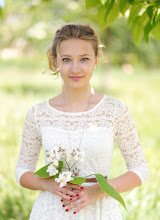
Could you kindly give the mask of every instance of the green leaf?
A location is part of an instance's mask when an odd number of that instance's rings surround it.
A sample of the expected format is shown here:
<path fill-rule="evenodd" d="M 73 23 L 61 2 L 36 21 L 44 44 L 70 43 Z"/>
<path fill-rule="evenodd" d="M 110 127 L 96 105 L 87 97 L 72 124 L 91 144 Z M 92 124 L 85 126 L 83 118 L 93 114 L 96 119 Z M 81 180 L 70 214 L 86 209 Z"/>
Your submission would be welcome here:
<path fill-rule="evenodd" d="M 127 10 L 128 9 L 130 5 L 128 1 L 129 0 L 120 0 L 119 4 L 119 8 L 120 12 L 124 15 Z"/>
<path fill-rule="evenodd" d="M 108 15 L 113 7 L 114 3 L 114 0 L 108 0 L 105 5 L 106 11 L 104 19 L 106 20 Z"/>
<path fill-rule="evenodd" d="M 44 166 L 33 174 L 40 176 L 42 178 L 47 178 L 51 177 L 49 174 L 49 172 L 47 172 L 47 169 L 50 164 Z M 56 178 L 60 175 L 59 174 L 61 171 L 63 167 L 63 161 L 59 161 L 59 166 L 58 164 L 57 170 L 60 172 L 53 177 Z"/>
<path fill-rule="evenodd" d="M 101 30 L 103 30 L 115 21 L 119 14 L 119 8 L 117 4 L 114 4 L 114 5 L 107 17 L 106 16 L 106 6 L 101 5 L 98 9 L 97 18 L 98 23 L 99 23 Z"/>
<path fill-rule="evenodd" d="M 134 19 L 131 30 L 132 32 L 132 36 L 136 45 L 138 45 L 142 38 L 144 33 L 144 28 L 149 20 L 149 18 L 146 12 L 145 12 L 140 16 L 138 16 Z"/>
<path fill-rule="evenodd" d="M 60 173 L 63 167 L 63 161 L 59 161 L 59 164 L 57 168 L 57 169 Z"/>
<path fill-rule="evenodd" d="M 79 177 L 74 177 L 74 180 L 68 182 L 75 184 L 79 184 L 80 185 L 85 182 L 85 178 Z"/>
<path fill-rule="evenodd" d="M 85 0 L 85 6 L 87 10 L 91 8 L 97 7 L 97 6 L 101 5 L 101 0 Z"/>
<path fill-rule="evenodd" d="M 107 24 L 104 18 L 105 17 L 106 9 L 102 4 L 98 9 L 98 12 L 96 16 L 97 18 L 97 20 L 102 31 L 103 30 L 107 27 Z"/>
<path fill-rule="evenodd" d="M 42 178 L 46 178 L 50 177 L 48 172 L 46 172 L 47 169 L 50 164 L 49 164 L 45 166 L 44 166 L 33 174 L 40 176 Z"/>
<path fill-rule="evenodd" d="M 139 13 L 144 6 L 144 3 L 139 3 L 141 4 L 135 4 L 131 7 L 130 12 L 130 14 L 128 20 L 128 24 L 134 20 L 135 18 Z"/>
<path fill-rule="evenodd" d="M 148 7 L 146 11 L 147 11 L 147 13 L 150 18 L 150 21 L 152 19 L 154 8 L 155 7 L 152 6 Z"/>
<path fill-rule="evenodd" d="M 144 28 L 144 38 L 147 44 L 149 40 L 149 35 L 150 31 L 154 28 L 153 27 L 150 23 L 149 21 L 146 26 Z"/>
<path fill-rule="evenodd" d="M 114 4 L 113 8 L 111 10 L 106 19 L 106 27 L 107 27 L 113 23 L 115 21 L 119 14 L 119 6 L 116 4 Z"/>
<path fill-rule="evenodd" d="M 134 0 L 129 0 L 127 1 L 131 4 L 134 4 Z"/>
<path fill-rule="evenodd" d="M 57 173 L 53 178 L 53 179 L 58 178 L 59 178 L 59 173 Z"/>
<path fill-rule="evenodd" d="M 158 24 L 152 29 L 151 33 L 160 41 L 160 23 Z"/>
<path fill-rule="evenodd" d="M 100 174 L 95 174 L 97 180 L 102 190 L 103 191 L 108 194 L 108 195 L 112 197 L 121 203 L 122 206 L 127 210 L 126 206 L 123 199 L 122 198 L 118 192 L 109 184 L 108 183 L 106 179 Z"/>

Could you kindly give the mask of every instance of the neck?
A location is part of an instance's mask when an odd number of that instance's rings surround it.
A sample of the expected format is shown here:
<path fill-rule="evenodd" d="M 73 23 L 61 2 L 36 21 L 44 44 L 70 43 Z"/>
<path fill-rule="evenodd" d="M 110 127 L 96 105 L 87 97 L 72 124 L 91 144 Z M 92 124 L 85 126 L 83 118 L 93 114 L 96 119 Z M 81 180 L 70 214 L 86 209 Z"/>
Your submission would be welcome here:
<path fill-rule="evenodd" d="M 75 105 L 84 104 L 88 104 L 91 94 L 91 92 L 93 96 L 94 92 L 93 88 L 89 85 L 87 85 L 89 86 L 81 89 L 73 89 L 64 87 L 63 93 L 64 92 L 65 105 Z"/>

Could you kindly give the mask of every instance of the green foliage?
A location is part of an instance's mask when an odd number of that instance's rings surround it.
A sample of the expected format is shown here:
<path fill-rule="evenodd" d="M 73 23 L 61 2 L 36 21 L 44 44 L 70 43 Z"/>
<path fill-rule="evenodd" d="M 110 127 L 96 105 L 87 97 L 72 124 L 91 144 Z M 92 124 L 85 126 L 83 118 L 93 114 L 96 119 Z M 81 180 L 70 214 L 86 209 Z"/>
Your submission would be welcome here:
<path fill-rule="evenodd" d="M 127 211 L 126 206 L 123 199 L 117 191 L 109 184 L 108 183 L 106 179 L 100 174 L 95 174 L 97 180 L 101 187 L 102 191 L 106 192 L 106 193 L 112 197 L 120 202 L 123 207 L 124 207 Z"/>
<path fill-rule="evenodd" d="M 98 12 L 96 17 L 100 26 L 101 29 L 103 29 L 107 27 L 115 21 L 119 14 L 119 8 L 117 4 L 112 4 L 114 3 L 113 0 L 109 1 L 108 1 L 106 5 L 102 5 L 99 7 L 98 8 Z M 107 7 L 107 11 L 106 9 Z"/>
<path fill-rule="evenodd" d="M 144 34 L 144 28 L 147 23 L 149 19 L 146 12 L 145 12 L 141 15 L 143 16 L 136 16 L 135 20 L 132 24 L 132 34 L 135 44 L 138 45 Z"/>
<path fill-rule="evenodd" d="M 101 0 L 101 5 L 99 1 L 97 1 L 97 6 L 95 0 L 93 5 L 92 0 L 86 0 L 86 5 L 89 5 L 89 7 L 86 7 L 87 9 L 95 7 L 97 7 L 97 15 L 96 17 L 102 31 L 103 30 L 109 26 L 117 19 L 121 12 L 122 16 L 126 16 L 126 12 L 129 11 L 128 24 L 131 25 L 132 33 L 133 38 L 136 45 L 138 45 L 143 37 L 148 44 L 149 39 L 149 35 L 151 32 L 159 41 L 159 36 L 158 32 L 160 32 L 160 29 L 156 28 L 160 23 L 160 1 L 156 0 L 151 1 L 141 0 L 118 0 L 120 1 L 112 0 Z M 152 32 L 152 31 L 155 27 L 156 29 Z"/>
<path fill-rule="evenodd" d="M 46 178 L 50 177 L 48 172 L 46 172 L 47 169 L 50 164 L 49 164 L 45 166 L 44 166 L 33 174 L 36 175 L 37 175 L 41 177 L 42 178 Z"/>
<path fill-rule="evenodd" d="M 86 0 L 85 3 L 86 9 L 88 9 L 99 6 L 100 4 L 101 6 L 101 0 L 95 0 L 89 1 L 91 0 Z"/>
<path fill-rule="evenodd" d="M 85 178 L 79 177 L 74 177 L 74 180 L 70 181 L 70 183 L 77 184 L 81 185 L 81 184 L 85 182 Z"/>
<path fill-rule="evenodd" d="M 40 176 L 42 178 L 49 178 L 50 176 L 48 171 L 47 173 L 47 169 L 50 164 L 48 164 L 44 166 L 34 173 L 36 175 Z M 59 164 L 57 168 L 58 171 L 61 172 L 63 165 L 63 161 L 59 161 Z M 54 179 L 58 177 L 59 175 L 56 174 L 54 177 Z"/>
<path fill-rule="evenodd" d="M 160 30 L 159 32 L 160 28 L 160 24 L 157 24 L 155 28 L 154 27 L 151 32 L 160 42 Z"/>
<path fill-rule="evenodd" d="M 122 14 L 125 15 L 125 11 L 126 12 L 130 5 L 128 1 L 129 0 L 120 0 L 119 5 L 119 9 Z"/>

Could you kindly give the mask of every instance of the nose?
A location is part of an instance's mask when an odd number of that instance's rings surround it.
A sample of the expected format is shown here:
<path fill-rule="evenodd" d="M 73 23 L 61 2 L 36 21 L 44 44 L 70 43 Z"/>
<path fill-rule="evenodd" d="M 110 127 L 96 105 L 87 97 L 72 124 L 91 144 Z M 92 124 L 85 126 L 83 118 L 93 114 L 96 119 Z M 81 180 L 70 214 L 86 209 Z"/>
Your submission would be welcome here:
<path fill-rule="evenodd" d="M 71 72 L 75 74 L 81 73 L 80 72 L 80 64 L 78 62 L 74 61 L 73 63 L 72 61 L 71 68 Z"/>

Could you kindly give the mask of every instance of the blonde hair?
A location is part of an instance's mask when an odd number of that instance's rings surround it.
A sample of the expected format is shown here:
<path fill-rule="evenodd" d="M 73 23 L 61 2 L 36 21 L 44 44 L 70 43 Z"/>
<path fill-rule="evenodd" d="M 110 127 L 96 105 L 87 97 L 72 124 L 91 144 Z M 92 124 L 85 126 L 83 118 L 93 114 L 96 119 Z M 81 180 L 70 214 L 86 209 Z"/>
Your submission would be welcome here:
<path fill-rule="evenodd" d="M 61 27 L 61 28 L 57 30 L 53 39 L 52 38 L 52 43 L 50 47 L 48 48 L 47 52 L 47 56 L 48 60 L 49 68 L 53 73 L 50 75 L 57 75 L 58 77 L 59 68 L 58 70 L 54 60 L 57 58 L 57 50 L 59 45 L 63 40 L 67 40 L 72 38 L 76 38 L 86 40 L 90 42 L 91 42 L 92 46 L 96 56 L 101 53 L 101 47 L 103 47 L 103 45 L 101 44 L 98 36 L 94 30 L 90 25 L 71 24 L 68 24 Z"/>

